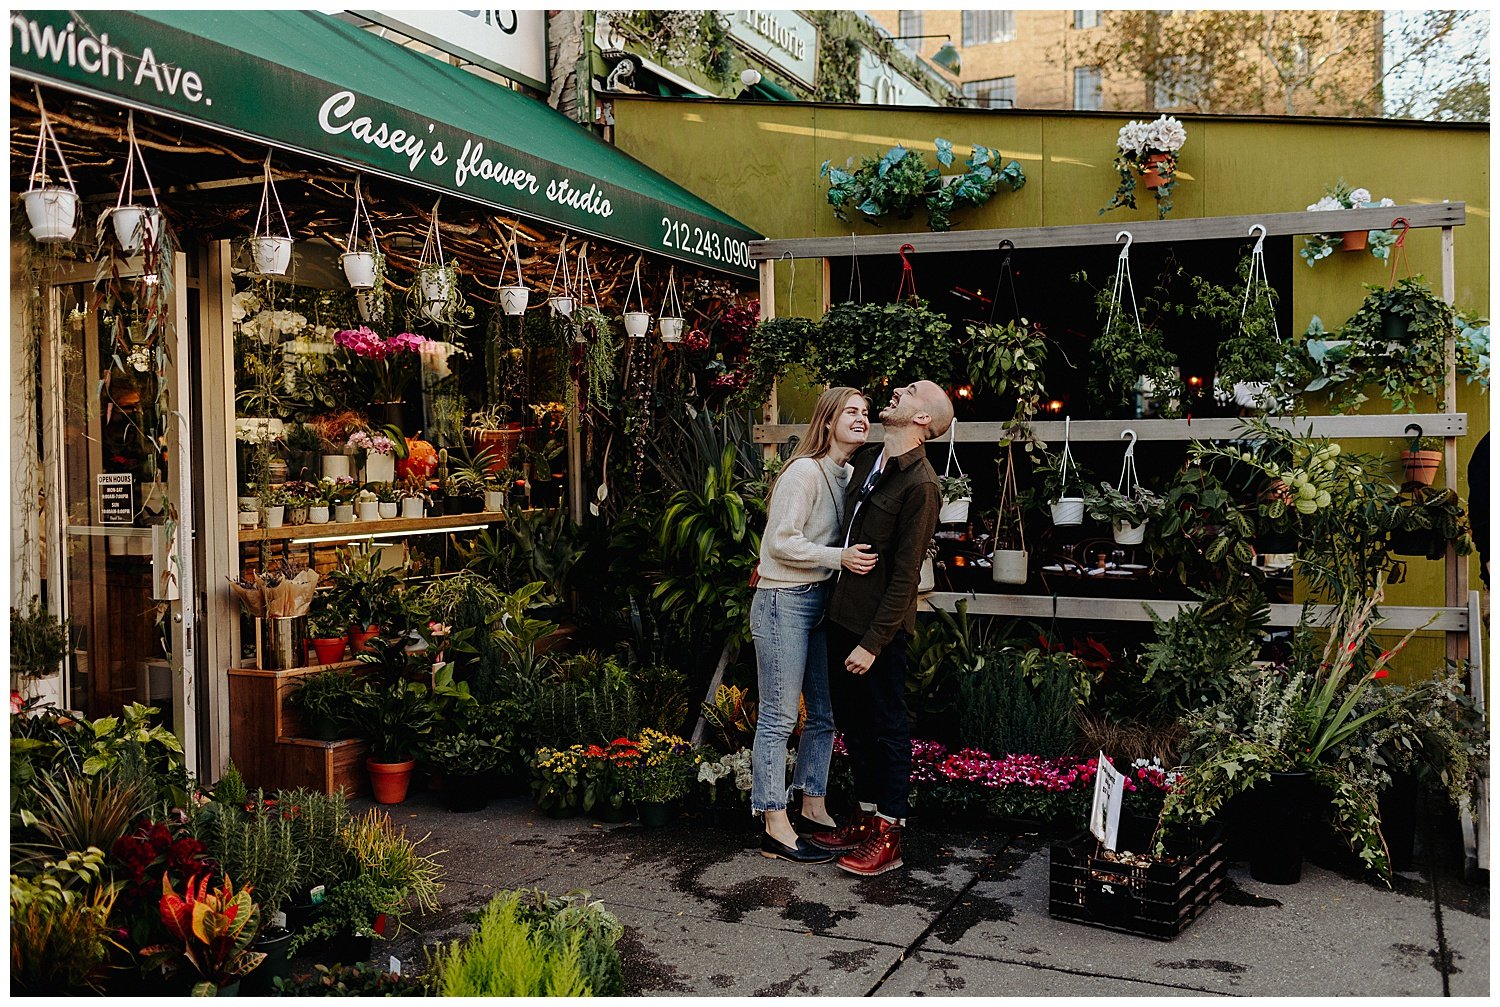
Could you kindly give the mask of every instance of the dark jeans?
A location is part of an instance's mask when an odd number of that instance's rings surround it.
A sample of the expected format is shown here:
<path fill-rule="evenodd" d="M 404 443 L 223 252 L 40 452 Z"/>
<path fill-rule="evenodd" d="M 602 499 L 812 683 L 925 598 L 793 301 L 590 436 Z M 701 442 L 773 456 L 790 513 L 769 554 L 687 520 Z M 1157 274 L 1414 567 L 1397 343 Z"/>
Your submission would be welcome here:
<path fill-rule="evenodd" d="M 826 626 L 828 675 L 836 729 L 842 732 L 853 770 L 856 800 L 875 804 L 882 815 L 896 819 L 907 818 L 911 768 L 910 730 L 905 702 L 905 687 L 908 635 L 900 630 L 862 676 L 853 675 L 844 667 L 846 658 L 860 643 L 862 635 L 829 621 Z"/>

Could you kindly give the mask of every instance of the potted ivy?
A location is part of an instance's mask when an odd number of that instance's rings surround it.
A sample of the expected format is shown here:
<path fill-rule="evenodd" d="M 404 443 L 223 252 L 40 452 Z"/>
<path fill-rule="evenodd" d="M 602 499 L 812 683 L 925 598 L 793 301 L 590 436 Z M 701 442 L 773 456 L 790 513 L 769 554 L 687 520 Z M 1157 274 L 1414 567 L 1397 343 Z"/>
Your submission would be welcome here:
<path fill-rule="evenodd" d="M 1445 348 L 1447 339 L 1457 335 L 1454 313 L 1418 276 L 1399 280 L 1390 288 L 1366 284 L 1368 296 L 1345 323 L 1339 335 L 1351 343 L 1351 359 L 1359 379 L 1345 382 L 1336 392 L 1336 408 L 1347 409 L 1364 401 L 1363 387 L 1375 386 L 1397 411 L 1415 411 L 1420 396 L 1430 396 L 1444 409 Z"/>
<path fill-rule="evenodd" d="M 1114 542 L 1123 545 L 1139 545 L 1144 539 L 1145 530 L 1150 519 L 1160 513 L 1163 501 L 1161 497 L 1137 483 L 1125 492 L 1107 482 L 1100 482 L 1089 488 L 1085 498 L 1088 515 L 1093 520 L 1112 525 Z"/>
<path fill-rule="evenodd" d="M 879 225 L 885 217 L 908 219 L 921 208 L 926 210 L 929 230 L 950 231 L 953 212 L 962 207 L 979 207 L 988 201 L 1003 183 L 1012 193 L 1025 185 L 1026 178 L 1019 162 L 1013 159 L 1002 167 L 1000 151 L 976 143 L 964 164 L 967 169 L 963 174 L 944 176 L 939 168 L 950 167 L 954 160 L 953 143 L 943 138 L 933 140 L 939 167 L 930 166 L 922 153 L 897 145 L 878 158 L 866 155 L 856 167 L 851 156 L 842 168 L 833 166 L 831 160 L 823 161 L 818 175 L 828 180 L 827 200 L 839 220 L 849 221 L 848 208 L 852 208 L 870 223 Z"/>

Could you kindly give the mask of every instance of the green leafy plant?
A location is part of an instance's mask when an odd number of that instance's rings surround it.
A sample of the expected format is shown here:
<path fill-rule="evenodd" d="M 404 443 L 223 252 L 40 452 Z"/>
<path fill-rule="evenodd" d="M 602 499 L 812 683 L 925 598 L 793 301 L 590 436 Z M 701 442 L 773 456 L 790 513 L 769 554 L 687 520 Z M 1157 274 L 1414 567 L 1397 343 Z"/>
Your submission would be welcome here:
<path fill-rule="evenodd" d="M 1434 294 L 1420 276 L 1403 279 L 1390 288 L 1367 284 L 1368 295 L 1341 329 L 1340 336 L 1350 341 L 1356 379 L 1339 385 L 1331 401 L 1336 411 L 1351 411 L 1367 400 L 1364 389 L 1373 385 L 1396 411 L 1415 412 L 1420 395 L 1435 398 L 1439 410 L 1444 409 L 1445 341 L 1458 334 L 1453 309 Z"/>
<path fill-rule="evenodd" d="M 520 892 L 497 894 L 479 916 L 476 931 L 466 939 L 453 942 L 430 958 L 428 971 L 435 989 L 444 996 L 585 996 L 591 992 L 582 970 L 580 948 L 584 939 L 584 932 L 575 930 L 561 946 L 553 940 L 539 938 L 522 916 Z"/>
<path fill-rule="evenodd" d="M 1142 322 L 1115 299 L 1113 289 L 1101 288 L 1095 292 L 1096 314 L 1103 324 L 1100 334 L 1091 342 L 1091 362 L 1088 388 L 1091 399 L 1102 408 L 1123 415 L 1134 415 L 1135 394 L 1147 385 L 1164 416 L 1173 415 L 1180 411 L 1184 390 L 1175 355 L 1169 350 L 1159 329 L 1148 322 Z M 1087 283 L 1087 273 L 1080 272 L 1072 276 L 1074 282 Z"/>
<path fill-rule="evenodd" d="M 493 771 L 499 767 L 505 755 L 504 750 L 491 739 L 468 733 L 451 733 L 429 739 L 424 745 L 421 753 L 423 761 L 448 777 L 469 777 L 482 775 Z"/>
<path fill-rule="evenodd" d="M 1440 556 L 1448 543 L 1454 543 L 1457 555 L 1467 555 L 1474 551 L 1467 510 L 1455 490 L 1433 486 L 1421 486 L 1396 498 L 1390 511 L 1389 527 L 1393 537 L 1399 537 L 1409 549 L 1419 542 L 1425 545 L 1422 554 L 1432 557 Z"/>
<path fill-rule="evenodd" d="M 290 703 L 304 714 L 309 726 L 322 725 L 341 737 L 354 727 L 354 712 L 361 699 L 362 685 L 358 676 L 344 669 L 329 669 L 302 676 L 296 689 L 289 698 Z"/>
<path fill-rule="evenodd" d="M 959 736 L 965 745 L 998 754 L 1021 753 L 1054 759 L 1068 751 L 1076 736 L 1073 714 L 1075 706 L 1075 680 L 1081 669 L 1081 662 L 1070 654 L 1036 649 L 1022 650 L 1005 647 L 994 653 L 988 661 L 959 679 Z"/>
<path fill-rule="evenodd" d="M 1248 254 L 1241 258 L 1236 270 L 1242 285 L 1233 291 L 1194 274 L 1190 279 L 1197 301 L 1189 311 L 1193 318 L 1208 321 L 1218 328 L 1220 336 L 1215 365 L 1215 385 L 1221 400 L 1234 401 L 1235 384 L 1268 385 L 1276 380 L 1286 352 L 1278 337 L 1275 306 L 1280 298 L 1275 288 L 1257 278 L 1251 280 L 1252 256 Z M 1263 405 L 1267 400 L 1262 395 L 1257 402 Z"/>
<path fill-rule="evenodd" d="M 11 674 L 26 679 L 37 679 L 53 675 L 70 651 L 69 627 L 43 609 L 39 598 L 32 598 L 28 608 L 19 610 L 14 607 L 10 609 L 10 662 Z"/>
<path fill-rule="evenodd" d="M 1395 206 L 1394 201 L 1388 198 L 1375 199 L 1367 189 L 1350 187 L 1341 177 L 1335 185 L 1325 186 L 1323 197 L 1306 208 L 1310 211 L 1322 211 Z M 1304 247 L 1299 253 L 1311 269 L 1318 261 L 1330 255 L 1345 240 L 1342 235 L 1317 234 L 1304 237 Z M 1388 258 L 1397 236 L 1394 230 L 1375 229 L 1368 232 L 1367 247 L 1373 257 L 1383 260 Z"/>
<path fill-rule="evenodd" d="M 1024 318 L 999 324 L 971 325 L 967 328 L 968 338 L 962 345 L 969 377 L 976 393 L 988 391 L 1000 396 L 1014 394 L 1016 401 L 1010 420 L 1008 434 L 1012 439 L 1029 440 L 1028 428 L 1046 394 L 1044 383 L 1047 346 L 1045 335 L 1039 324 L 1030 325 Z"/>
<path fill-rule="evenodd" d="M 623 965 L 616 944 L 624 933 L 624 925 L 597 900 L 590 901 L 588 891 L 576 890 L 561 896 L 551 897 L 545 892 L 534 890 L 523 897 L 518 914 L 530 924 L 536 937 L 557 947 L 561 947 L 571 942 L 575 934 L 582 934 L 579 946 L 580 969 L 592 995 L 600 997 L 624 995 Z"/>
<path fill-rule="evenodd" d="M 72 851 L 58 861 L 44 861 L 34 875 L 10 875 L 10 975 L 13 994 L 52 995 L 86 989 L 97 991 L 114 940 L 109 918 L 119 886 L 105 881 L 105 853 L 93 846 L 85 851 Z"/>
<path fill-rule="evenodd" d="M 848 302 L 833 305 L 818 324 L 816 348 L 809 365 L 815 377 L 825 385 L 857 387 L 874 396 L 889 388 L 895 374 L 911 380 L 927 379 L 945 385 L 950 377 L 954 337 L 947 317 L 931 310 L 926 301 L 914 298 L 891 304 L 859 304 Z"/>
<path fill-rule="evenodd" d="M 350 617 L 357 628 L 366 629 L 382 625 L 399 605 L 399 598 L 405 587 L 400 568 L 384 568 L 383 563 L 384 551 L 372 548 L 364 553 L 349 548 L 342 555 L 339 563 L 329 575 L 331 586 L 331 602 Z"/>
<path fill-rule="evenodd" d="M 898 145 L 879 158 L 864 156 L 857 168 L 847 170 L 832 166 L 831 159 L 822 163 L 819 174 L 830 181 L 827 198 L 839 220 L 850 220 L 846 208 L 852 208 L 870 223 L 878 225 L 885 216 L 908 219 L 920 208 L 927 209 L 929 230 L 944 232 L 952 228 L 951 214 L 960 208 L 984 205 L 1003 183 L 1014 193 L 1027 181 L 1018 161 L 1013 160 L 1001 168 L 999 151 L 977 144 L 964 163 L 968 170 L 964 174 L 944 179 L 938 168 L 929 167 L 923 154 Z M 939 138 L 935 140 L 937 160 L 942 167 L 950 167 L 954 159 L 952 142 Z"/>
<path fill-rule="evenodd" d="M 164 876 L 160 912 L 162 922 L 179 943 L 158 945 L 141 949 L 142 956 L 154 966 L 165 968 L 169 973 L 190 972 L 199 977 L 193 988 L 194 995 L 213 995 L 221 988 L 237 981 L 260 965 L 267 955 L 248 950 L 258 931 L 260 907 L 251 900 L 248 888 L 235 889 L 227 876 L 219 886 L 210 888 L 210 874 L 204 873 L 187 882 L 180 897 L 172 886 L 170 877 Z"/>
<path fill-rule="evenodd" d="M 289 977 L 275 977 L 273 981 L 276 996 L 409 997 L 426 995 L 428 986 L 426 978 L 405 973 L 392 973 L 365 962 L 357 962 L 351 965 L 335 964 L 330 966 L 321 962 L 314 964 L 312 973 L 299 973 Z"/>
<path fill-rule="evenodd" d="M 1086 511 L 1091 519 L 1102 523 L 1141 526 L 1160 514 L 1165 501 L 1158 495 L 1140 484 L 1134 485 L 1127 493 L 1107 482 L 1096 482 L 1088 485 L 1084 494 Z"/>
<path fill-rule="evenodd" d="M 398 681 L 387 685 L 367 683 L 362 691 L 356 695 L 353 716 L 358 734 L 370 744 L 370 758 L 378 762 L 400 763 L 413 759 L 437 723 L 435 704 L 428 686 L 417 682 Z"/>
<path fill-rule="evenodd" d="M 347 802 L 341 791 L 331 795 L 304 788 L 277 791 L 273 796 L 278 806 L 285 809 L 293 835 L 294 845 L 301 853 L 289 892 L 289 902 L 303 904 L 312 889 L 318 886 L 332 887 L 353 874 L 341 837 L 350 817 Z"/>
<path fill-rule="evenodd" d="M 751 408 L 767 402 L 773 387 L 794 366 L 807 364 L 814 352 L 817 339 L 818 323 L 808 318 L 789 316 L 763 319 L 750 332 L 748 353 L 745 365 L 746 382 L 736 395 L 736 400 Z"/>

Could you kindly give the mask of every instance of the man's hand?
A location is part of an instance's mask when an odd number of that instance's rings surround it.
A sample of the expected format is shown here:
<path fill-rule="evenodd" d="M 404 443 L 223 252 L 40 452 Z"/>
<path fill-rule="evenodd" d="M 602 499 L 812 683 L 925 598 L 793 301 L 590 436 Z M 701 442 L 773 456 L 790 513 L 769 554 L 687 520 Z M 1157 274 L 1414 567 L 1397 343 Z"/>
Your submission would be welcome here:
<path fill-rule="evenodd" d="M 848 671 L 855 675 L 862 675 L 869 670 L 875 658 L 873 654 L 861 646 L 857 646 L 846 659 L 845 666 Z"/>

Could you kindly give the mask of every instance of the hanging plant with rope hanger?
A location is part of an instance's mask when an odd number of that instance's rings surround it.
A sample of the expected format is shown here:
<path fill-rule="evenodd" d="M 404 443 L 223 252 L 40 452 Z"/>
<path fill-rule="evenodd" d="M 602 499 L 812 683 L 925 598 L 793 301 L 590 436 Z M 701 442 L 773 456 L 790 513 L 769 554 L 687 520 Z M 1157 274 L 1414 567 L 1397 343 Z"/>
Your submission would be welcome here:
<path fill-rule="evenodd" d="M 413 283 L 408 289 L 407 317 L 410 324 L 431 323 L 439 328 L 447 341 L 454 342 L 466 323 L 473 320 L 473 308 L 469 306 L 462 292 L 457 259 L 445 264 L 438 213 L 441 196 L 431 210 L 429 225 Z"/>
<path fill-rule="evenodd" d="M 766 403 L 776 382 L 782 379 L 793 366 L 805 365 L 813 351 L 819 324 L 808 318 L 789 315 L 763 319 L 753 329 L 748 339 L 749 346 L 745 367 L 745 384 L 736 396 L 736 402 L 748 408 L 758 407 Z M 790 281 L 787 301 L 792 304 L 796 287 L 796 261 L 788 251 L 781 257 L 790 264 Z"/>
<path fill-rule="evenodd" d="M 1002 258 L 988 323 L 971 323 L 967 328 L 967 338 L 962 344 L 969 380 L 976 394 L 990 392 L 998 396 L 1014 395 L 1016 400 L 1006 433 L 1007 439 L 1023 442 L 1027 451 L 1047 445 L 1034 439 L 1029 426 L 1046 394 L 1044 370 L 1048 348 L 1045 335 L 1039 323 L 1029 323 L 1021 314 L 1011 263 L 1012 242 L 1007 239 L 999 244 Z M 1008 291 L 1012 309 L 1010 319 L 997 324 L 994 316 L 1003 293 Z"/>
<path fill-rule="evenodd" d="M 1268 279 L 1263 252 L 1266 228 L 1258 224 L 1249 229 L 1252 237 L 1259 228 L 1260 235 L 1249 253 L 1241 258 L 1236 270 L 1244 286 L 1238 293 L 1198 276 L 1189 278 L 1198 302 L 1190 310 L 1191 317 L 1216 323 L 1224 334 L 1216 352 L 1215 395 L 1220 402 L 1232 402 L 1242 407 L 1266 410 L 1279 406 L 1270 389 L 1278 376 L 1286 350 L 1279 337 L 1276 310 L 1279 295 Z"/>
<path fill-rule="evenodd" d="M 1137 395 L 1154 399 L 1162 416 L 1180 415 L 1184 393 L 1182 378 L 1177 372 L 1176 357 L 1167 349 L 1163 336 L 1156 327 L 1142 325 L 1129 264 L 1129 249 L 1134 237 L 1127 231 L 1120 231 L 1115 240 L 1127 239 L 1117 258 L 1117 265 L 1111 287 L 1097 291 L 1095 297 L 1096 309 L 1104 324 L 1101 333 L 1091 343 L 1091 365 L 1088 385 L 1091 398 L 1102 409 L 1128 416 L 1136 414 Z M 1081 272 L 1073 276 L 1074 282 L 1087 282 L 1087 275 Z"/>

